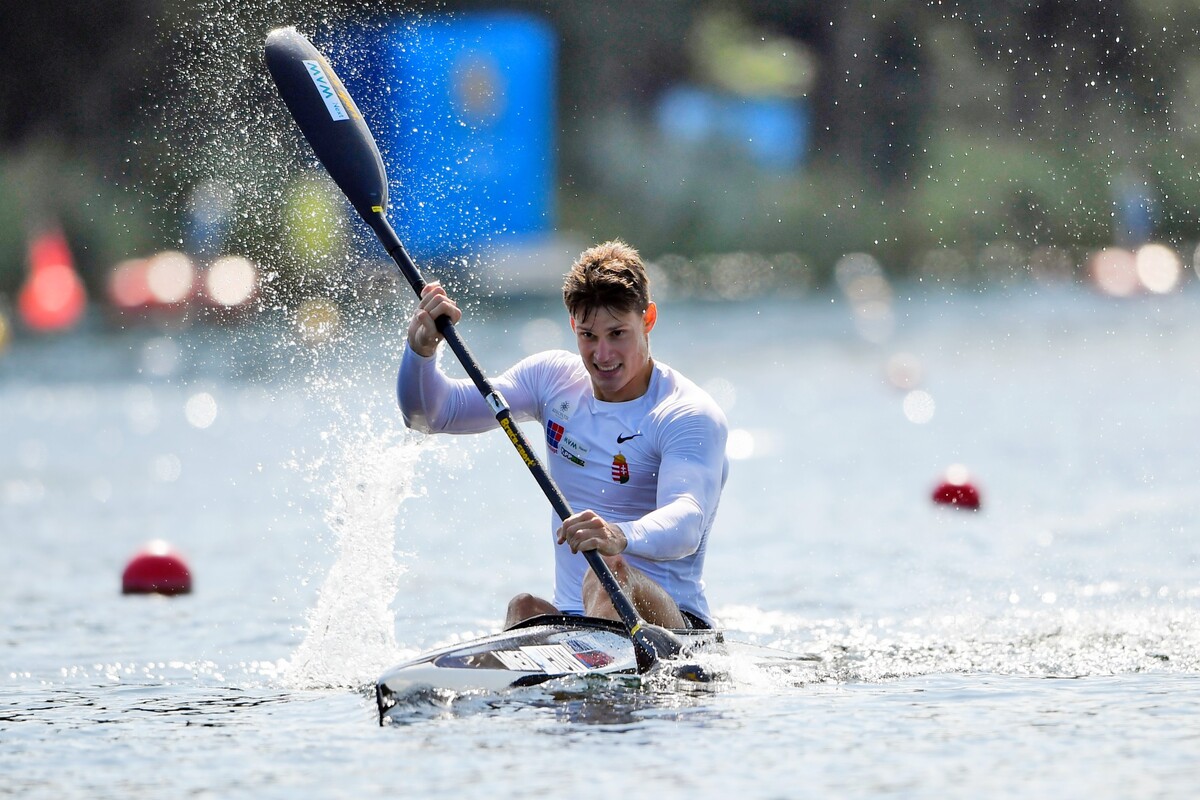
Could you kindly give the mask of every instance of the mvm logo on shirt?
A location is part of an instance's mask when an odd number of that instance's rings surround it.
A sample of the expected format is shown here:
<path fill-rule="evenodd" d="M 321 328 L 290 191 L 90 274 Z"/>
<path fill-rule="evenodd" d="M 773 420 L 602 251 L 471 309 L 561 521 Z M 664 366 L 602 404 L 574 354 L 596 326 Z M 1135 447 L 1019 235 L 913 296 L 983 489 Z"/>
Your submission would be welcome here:
<path fill-rule="evenodd" d="M 589 446 L 579 441 L 564 432 L 559 444 L 559 454 L 573 463 L 579 466 L 586 466 L 586 457 L 590 450 Z"/>

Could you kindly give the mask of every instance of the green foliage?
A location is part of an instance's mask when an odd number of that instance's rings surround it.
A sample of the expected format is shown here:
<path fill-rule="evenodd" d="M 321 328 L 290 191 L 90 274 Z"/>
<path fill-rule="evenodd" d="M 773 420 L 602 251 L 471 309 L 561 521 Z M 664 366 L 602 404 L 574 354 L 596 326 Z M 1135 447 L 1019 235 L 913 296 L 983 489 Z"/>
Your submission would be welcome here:
<path fill-rule="evenodd" d="M 20 282 L 23 271 L 25 242 L 22 233 L 21 226 L 13 222 L 20 219 L 23 213 L 17 193 L 17 189 L 10 177 L 6 168 L 0 165 L 0 295 L 12 294 Z"/>
<path fill-rule="evenodd" d="M 688 42 L 697 71 L 713 84 L 747 96 L 768 96 L 801 97 L 811 90 L 816 66 L 808 48 L 799 41 L 772 33 L 768 36 L 765 32 L 750 25 L 744 15 L 734 8 L 712 6 L 701 13 L 689 36 Z"/>
<path fill-rule="evenodd" d="M 1194 242 L 1200 229 L 1200 141 L 1194 136 L 1188 138 L 1176 136 L 1157 142 L 1147 160 L 1149 180 L 1156 192 L 1158 205 L 1159 233 L 1164 239 L 1179 243 Z"/>
<path fill-rule="evenodd" d="M 905 186 L 884 186 L 845 164 L 818 159 L 800 174 L 769 175 L 742 156 L 710 146 L 683 147 L 660 140 L 652 131 L 621 122 L 596 132 L 588 193 L 568 192 L 560 205 L 565 226 L 599 239 L 621 234 L 651 253 L 670 253 L 691 257 L 723 252 L 792 253 L 809 266 L 809 275 L 819 282 L 827 281 L 834 264 L 845 252 L 870 252 L 895 273 L 906 273 L 926 251 L 952 247 L 973 254 L 997 242 L 1008 242 L 1028 251 L 1040 246 L 1084 248 L 1105 245 L 1112 237 L 1112 201 L 1108 164 L 1097 165 L 1095 154 L 1004 136 L 949 131 L 927 143 L 926 162 Z M 1200 180 L 1172 187 L 1177 197 L 1200 191 Z"/>
<path fill-rule="evenodd" d="M 966 2 L 932 4 L 779 2 L 715 3 L 559 0 L 386 2 L 351 0 L 235 2 L 229 0 L 141 0 L 104 24 L 122 26 L 123 36 L 97 39 L 63 75 L 93 75 L 97 47 L 123 80 L 144 72 L 144 85 L 125 86 L 117 97 L 105 81 L 68 80 L 77 91 L 59 93 L 54 104 L 9 103 L 31 115 L 55 110 L 74 123 L 11 117 L 0 155 L 0 293 L 12 293 L 22 278 L 27 231 L 53 219 L 64 225 L 86 280 L 94 287 L 113 262 L 182 241 L 193 187 L 214 180 L 229 190 L 233 205 L 226 247 L 279 274 L 282 294 L 328 293 L 358 255 L 329 256 L 354 244 L 316 220 L 339 211 L 288 189 L 312 164 L 311 154 L 278 101 L 262 66 L 261 47 L 266 30 L 281 23 L 326 33 L 346 18 L 405 12 L 440 13 L 504 7 L 543 15 L 559 34 L 559 226 L 594 239 L 622 236 L 653 259 L 673 254 L 693 264 L 686 280 L 718 281 L 724 262 L 705 254 L 737 252 L 768 273 L 824 282 L 843 253 L 869 251 L 892 273 L 910 272 L 928 251 L 954 250 L 972 259 L 988 248 L 1028 252 L 1051 244 L 1077 252 L 1112 242 L 1114 182 L 1128 169 L 1141 175 L 1156 204 L 1156 234 L 1182 247 L 1200 237 L 1200 64 L 1183 41 L 1200 20 L 1200 4 L 1187 0 L 1076 5 Z M 667 142 L 651 122 L 660 91 L 696 79 L 713 89 L 745 95 L 806 96 L 814 116 L 809 162 L 792 173 L 766 170 L 728 144 Z M 27 7 L 20 45 L 58 37 L 54 6 Z M 294 237 L 296 215 L 310 220 Z M 144 113 L 127 114 L 133 96 Z M 55 58 L 76 58 L 64 46 Z"/>
<path fill-rule="evenodd" d="M 1102 175 L 1085 168 L 1086 154 L 1068 155 L 1039 144 L 1011 137 L 949 132 L 929 143 L 929 158 L 914 186 L 909 205 L 908 238 L 913 248 L 953 245 L 973 250 L 996 240 L 1011 240 L 1029 245 L 1101 242 L 1109 228 L 1111 198 Z"/>
<path fill-rule="evenodd" d="M 29 236 L 48 226 L 60 225 L 65 233 L 78 269 L 91 290 L 99 288 L 108 269 L 120 260 L 135 255 L 145 255 L 155 243 L 150 226 L 135 201 L 119 181 L 101 174 L 85 154 L 69 152 L 51 143 L 41 142 L 36 145 L 0 155 L 0 293 L 13 294 L 23 281 L 26 268 L 26 244 Z"/>

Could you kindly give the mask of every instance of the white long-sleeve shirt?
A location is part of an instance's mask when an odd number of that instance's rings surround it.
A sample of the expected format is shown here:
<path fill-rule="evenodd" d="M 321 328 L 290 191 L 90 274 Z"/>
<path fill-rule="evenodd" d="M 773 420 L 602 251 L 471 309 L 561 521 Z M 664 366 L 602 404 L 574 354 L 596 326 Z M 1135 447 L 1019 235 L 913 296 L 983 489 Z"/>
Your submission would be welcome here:
<path fill-rule="evenodd" d="M 517 421 L 539 420 L 545 437 L 547 468 L 575 512 L 590 509 L 621 528 L 628 541 L 626 559 L 662 586 L 681 608 L 712 623 L 702 577 L 707 542 L 729 466 L 725 454 L 727 424 L 723 413 L 707 393 L 668 366 L 655 361 L 647 393 L 631 401 L 615 403 L 596 400 L 589 375 L 577 353 L 549 351 L 524 359 L 493 381 Z M 425 358 L 406 348 L 398 377 L 398 398 L 407 426 L 425 432 L 475 433 L 498 426 L 493 413 L 470 380 L 451 380 L 437 368 L 436 357 Z M 565 613 L 582 613 L 582 583 L 588 562 L 565 545 L 555 545 L 554 605 Z M 552 511 L 551 537 L 562 523 Z"/>

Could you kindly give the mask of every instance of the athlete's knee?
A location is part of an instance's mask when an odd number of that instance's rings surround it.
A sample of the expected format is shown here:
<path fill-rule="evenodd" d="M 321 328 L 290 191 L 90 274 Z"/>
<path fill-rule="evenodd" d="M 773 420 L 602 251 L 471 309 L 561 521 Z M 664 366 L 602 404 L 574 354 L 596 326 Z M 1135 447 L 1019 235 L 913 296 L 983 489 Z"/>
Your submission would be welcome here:
<path fill-rule="evenodd" d="M 527 593 L 520 593 L 512 598 L 509 602 L 506 610 L 505 627 L 510 627 L 527 619 L 544 614 L 556 613 L 556 609 L 547 601 Z"/>
<path fill-rule="evenodd" d="M 509 602 L 508 607 L 509 612 L 519 612 L 533 607 L 538 603 L 539 599 L 528 593 L 519 593 L 512 598 Z"/>

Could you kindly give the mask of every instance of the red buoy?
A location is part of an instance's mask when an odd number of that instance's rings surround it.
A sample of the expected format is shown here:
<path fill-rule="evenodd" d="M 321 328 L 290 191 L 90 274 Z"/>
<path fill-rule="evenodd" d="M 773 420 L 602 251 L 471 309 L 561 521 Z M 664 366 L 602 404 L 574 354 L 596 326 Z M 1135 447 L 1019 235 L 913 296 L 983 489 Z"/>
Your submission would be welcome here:
<path fill-rule="evenodd" d="M 932 499 L 935 503 L 973 511 L 979 510 L 981 506 L 980 494 L 976 486 L 971 482 L 969 474 L 964 466 L 956 464 L 948 468 L 943 481 L 937 485 L 932 494 Z"/>
<path fill-rule="evenodd" d="M 182 557 L 171 548 L 169 544 L 161 540 L 156 540 L 151 542 L 131 559 L 124 571 L 122 580 L 123 594 L 160 594 L 167 595 L 186 594 L 192 591 L 191 571 Z"/>

